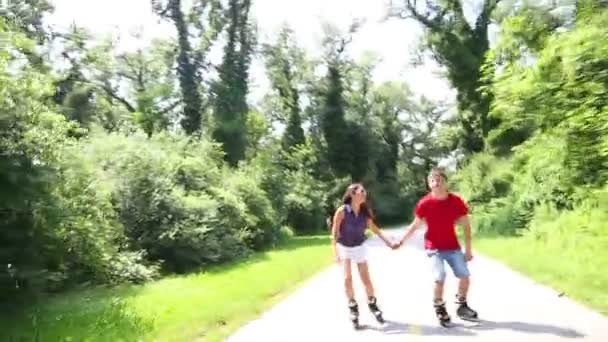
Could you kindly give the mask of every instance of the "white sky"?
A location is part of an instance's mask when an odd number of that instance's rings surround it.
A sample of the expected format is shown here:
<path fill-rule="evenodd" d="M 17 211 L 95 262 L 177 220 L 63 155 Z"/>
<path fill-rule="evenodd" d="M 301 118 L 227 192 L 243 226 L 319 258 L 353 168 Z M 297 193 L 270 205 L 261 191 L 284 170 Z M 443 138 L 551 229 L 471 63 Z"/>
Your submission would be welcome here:
<path fill-rule="evenodd" d="M 321 19 L 331 22 L 343 28 L 347 27 L 354 18 L 364 18 L 366 23 L 353 39 L 351 50 L 356 60 L 366 49 L 374 52 L 382 59 L 373 76 L 377 81 L 392 80 L 400 80 L 408 82 L 414 91 L 434 99 L 453 99 L 453 93 L 446 81 L 435 75 L 436 67 L 432 64 L 413 68 L 408 66 L 410 55 L 409 51 L 414 49 L 421 29 L 415 22 L 400 20 L 380 21 L 384 13 L 386 0 L 253 0 L 252 14 L 259 27 L 260 41 L 266 41 L 270 35 L 274 34 L 283 22 L 287 22 L 295 31 L 298 43 L 314 55 L 320 53 L 321 29 Z M 173 26 L 152 14 L 150 0 L 52 0 L 55 6 L 55 12 L 48 22 L 58 28 L 65 28 L 74 22 L 96 33 L 112 33 L 121 35 L 121 49 L 136 49 L 140 43 L 129 36 L 129 32 L 139 27 L 143 29 L 145 38 L 173 36 L 175 32 Z M 250 87 L 253 97 L 257 98 L 268 84 L 261 61 L 254 61 L 251 72 L 252 80 Z"/>

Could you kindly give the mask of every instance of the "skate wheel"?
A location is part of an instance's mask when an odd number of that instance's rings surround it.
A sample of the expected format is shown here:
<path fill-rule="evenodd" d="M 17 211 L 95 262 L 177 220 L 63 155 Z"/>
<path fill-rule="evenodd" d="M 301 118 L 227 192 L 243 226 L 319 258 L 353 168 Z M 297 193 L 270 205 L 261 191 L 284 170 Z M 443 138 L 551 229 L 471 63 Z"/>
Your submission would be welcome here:
<path fill-rule="evenodd" d="M 440 321 L 440 325 L 445 328 L 451 328 L 452 326 L 450 321 Z"/>
<path fill-rule="evenodd" d="M 462 317 L 460 318 L 464 321 L 467 321 L 476 323 L 480 323 L 482 321 L 478 318 L 476 317 L 472 318 L 474 317 Z"/>

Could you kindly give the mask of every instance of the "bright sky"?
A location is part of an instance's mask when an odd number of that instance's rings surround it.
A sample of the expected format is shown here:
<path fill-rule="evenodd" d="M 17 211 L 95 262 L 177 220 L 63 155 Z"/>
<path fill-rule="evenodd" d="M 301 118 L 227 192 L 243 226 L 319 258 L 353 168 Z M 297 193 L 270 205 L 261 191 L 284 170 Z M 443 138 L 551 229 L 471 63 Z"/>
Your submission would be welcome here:
<path fill-rule="evenodd" d="M 377 81 L 392 80 L 400 80 L 408 82 L 414 91 L 435 99 L 452 99 L 453 93 L 446 82 L 433 73 L 438 69 L 433 65 L 413 67 L 408 66 L 410 55 L 409 51 L 414 49 L 418 37 L 421 32 L 420 27 L 415 22 L 400 20 L 380 21 L 384 13 L 386 0 L 253 0 L 252 13 L 259 27 L 260 41 L 266 41 L 270 35 L 274 34 L 283 22 L 287 22 L 295 31 L 298 43 L 312 54 L 320 53 L 321 27 L 321 19 L 331 22 L 343 28 L 347 27 L 354 18 L 364 18 L 366 23 L 353 39 L 351 50 L 355 59 L 359 58 L 364 51 L 370 50 L 376 53 L 381 59 L 374 76 Z M 49 23 L 59 28 L 65 28 L 74 22 L 96 33 L 112 33 L 121 35 L 121 47 L 125 49 L 136 49 L 139 43 L 128 36 L 129 31 L 142 27 L 145 38 L 173 36 L 175 32 L 173 26 L 152 14 L 150 0 L 52 0 L 56 8 L 53 16 L 49 19 Z M 254 98 L 263 93 L 268 84 L 261 61 L 255 61 L 252 66 L 252 83 L 250 87 Z"/>

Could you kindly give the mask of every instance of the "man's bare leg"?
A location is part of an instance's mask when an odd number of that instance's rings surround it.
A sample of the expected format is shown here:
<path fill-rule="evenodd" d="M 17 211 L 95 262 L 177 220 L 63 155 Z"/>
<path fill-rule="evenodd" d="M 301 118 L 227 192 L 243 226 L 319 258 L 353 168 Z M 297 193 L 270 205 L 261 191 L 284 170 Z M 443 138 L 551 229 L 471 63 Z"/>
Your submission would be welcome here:
<path fill-rule="evenodd" d="M 434 302 L 435 304 L 439 304 L 443 302 L 444 282 L 440 281 L 436 281 L 434 287 Z"/>
<path fill-rule="evenodd" d="M 461 299 L 466 300 L 470 283 L 470 278 L 468 277 L 464 277 L 459 279 L 458 290 L 458 298 Z"/>

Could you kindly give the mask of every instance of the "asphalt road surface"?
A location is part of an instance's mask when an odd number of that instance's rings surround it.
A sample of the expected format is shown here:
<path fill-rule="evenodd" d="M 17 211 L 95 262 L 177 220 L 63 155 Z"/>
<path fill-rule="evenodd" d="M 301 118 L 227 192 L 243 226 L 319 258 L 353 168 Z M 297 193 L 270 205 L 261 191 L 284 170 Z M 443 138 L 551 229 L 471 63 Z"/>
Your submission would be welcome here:
<path fill-rule="evenodd" d="M 418 235 L 396 252 L 388 248 L 377 238 L 369 240 L 370 271 L 375 287 L 379 305 L 387 322 L 383 325 L 377 323 L 367 308 L 365 296 L 357 271 L 353 267 L 353 276 L 356 298 L 359 303 L 360 320 L 367 328 L 357 331 L 353 329 L 348 317 L 348 309 L 343 290 L 341 268 L 336 264 L 323 271 L 305 283 L 290 296 L 253 321 L 243 326 L 226 341 L 233 342 L 275 341 L 286 342 L 304 341 L 308 342 L 341 341 L 477 341 L 492 342 L 507 341 L 511 342 L 544 341 L 587 341 L 608 342 L 608 318 L 578 304 L 564 296 L 560 297 L 556 291 L 540 285 L 495 261 L 474 254 L 474 258 L 469 264 L 472 275 L 468 304 L 479 313 L 480 323 L 462 321 L 456 316 L 454 298 L 458 282 L 446 265 L 447 279 L 444 297 L 454 326 L 450 328 L 441 327 L 437 322 L 432 305 L 432 281 L 427 259 L 422 248 L 422 236 Z M 403 230 L 389 230 L 388 234 L 397 238 L 403 235 Z"/>

